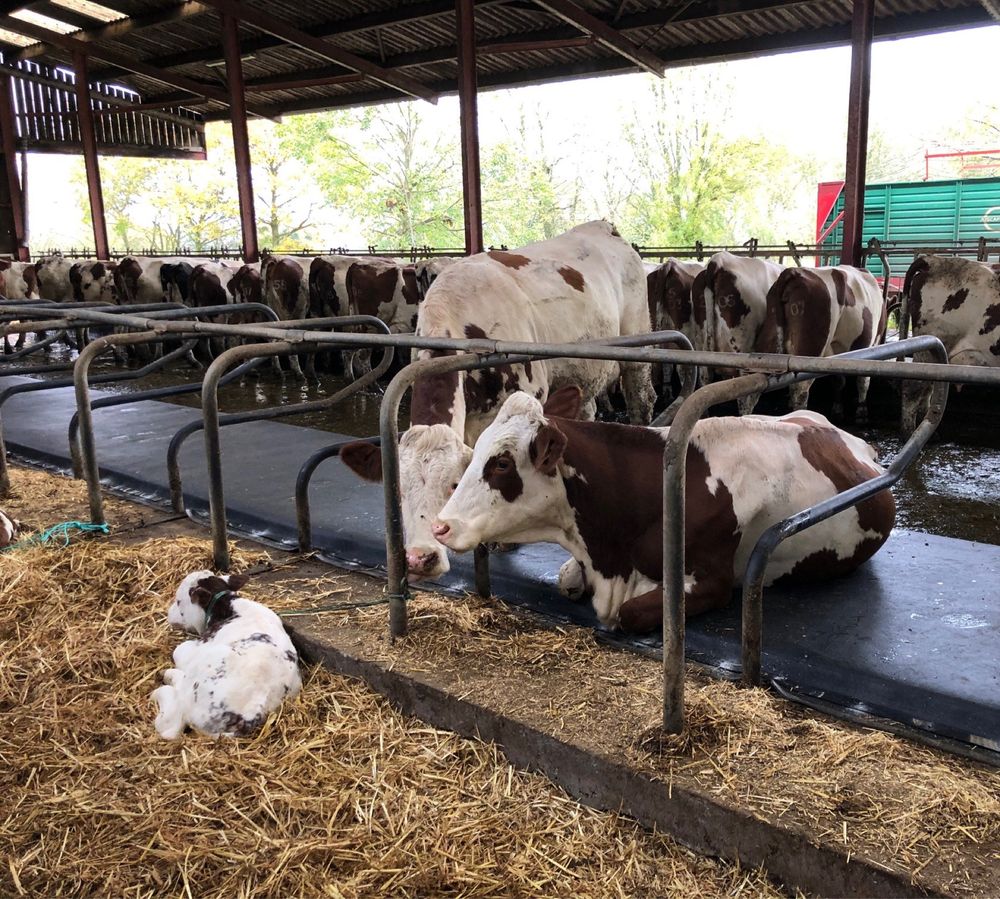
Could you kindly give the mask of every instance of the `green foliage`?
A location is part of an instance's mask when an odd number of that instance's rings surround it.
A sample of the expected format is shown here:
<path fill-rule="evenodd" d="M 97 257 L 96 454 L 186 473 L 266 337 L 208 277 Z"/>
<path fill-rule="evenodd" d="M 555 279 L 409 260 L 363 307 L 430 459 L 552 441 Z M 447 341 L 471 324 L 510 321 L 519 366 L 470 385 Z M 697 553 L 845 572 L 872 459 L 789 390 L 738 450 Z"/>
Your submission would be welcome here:
<path fill-rule="evenodd" d="M 332 207 L 349 211 L 363 226 L 370 243 L 383 249 L 427 245 L 443 247 L 455 246 L 462 241 L 463 226 L 459 152 L 454 138 L 444 133 L 432 134 L 415 102 L 364 109 L 359 128 L 350 129 L 340 117 L 324 122 L 322 141 L 312 144 L 309 152 L 314 164 L 313 173 L 326 200 Z"/>
<path fill-rule="evenodd" d="M 650 103 L 634 109 L 633 121 L 626 125 L 624 138 L 632 157 L 622 171 L 610 165 L 605 172 L 604 204 L 623 231 L 635 242 L 646 245 L 689 245 L 698 240 L 708 243 L 730 243 L 754 236 L 763 240 L 786 239 L 785 220 L 791 212 L 791 198 L 797 188 L 815 176 L 809 165 L 793 158 L 787 149 L 758 138 L 728 138 L 722 129 L 729 117 L 727 80 L 699 72 L 673 72 L 668 79 L 651 84 Z"/>

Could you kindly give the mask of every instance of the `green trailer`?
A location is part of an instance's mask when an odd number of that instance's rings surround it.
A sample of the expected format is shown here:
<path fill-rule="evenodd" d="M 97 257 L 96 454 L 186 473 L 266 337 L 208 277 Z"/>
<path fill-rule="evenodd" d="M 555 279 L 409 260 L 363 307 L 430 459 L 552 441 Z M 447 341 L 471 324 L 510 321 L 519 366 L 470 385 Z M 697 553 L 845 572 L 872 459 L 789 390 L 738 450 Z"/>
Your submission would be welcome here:
<path fill-rule="evenodd" d="M 931 251 L 955 253 L 972 258 L 982 258 L 983 253 L 1000 254 L 1000 178 L 981 178 L 875 184 L 866 185 L 862 245 L 866 246 L 871 238 L 877 238 L 888 253 L 893 281 L 901 278 L 917 253 Z M 820 249 L 820 264 L 838 264 L 843 237 L 844 181 L 821 183 L 818 188 L 816 244 Z M 882 266 L 876 256 L 867 263 L 873 273 L 882 277 Z"/>

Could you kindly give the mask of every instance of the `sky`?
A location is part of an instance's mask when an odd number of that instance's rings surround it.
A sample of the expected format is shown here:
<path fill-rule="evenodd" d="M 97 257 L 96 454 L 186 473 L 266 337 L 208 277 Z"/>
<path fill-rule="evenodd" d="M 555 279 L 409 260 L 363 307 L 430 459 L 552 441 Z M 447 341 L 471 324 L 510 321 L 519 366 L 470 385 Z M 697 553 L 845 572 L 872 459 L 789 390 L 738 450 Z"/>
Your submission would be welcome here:
<path fill-rule="evenodd" d="M 873 48 L 870 126 L 889 134 L 914 156 L 922 159 L 924 147 L 935 148 L 940 136 L 954 130 L 983 107 L 996 105 L 996 68 L 1000 53 L 1000 27 L 995 26 L 876 43 Z M 724 64 L 723 70 L 734 79 L 727 128 L 731 136 L 760 137 L 817 160 L 820 181 L 843 178 L 850 51 L 847 47 L 775 55 Z M 616 137 L 626 119 L 641 118 L 652 75 L 638 74 L 605 77 L 485 93 L 480 96 L 480 132 L 483 145 L 502 139 L 514 111 L 520 106 L 538 110 L 545 124 L 547 145 L 559 147 L 567 163 L 585 175 L 600 163 L 595 154 L 614 154 L 621 147 Z M 65 242 L 81 230 L 69 208 L 68 177 L 80 158 L 32 153 L 29 158 L 29 225 L 35 246 Z M 459 116 L 456 98 L 443 98 L 435 108 L 425 103 L 421 111 L 433 122 L 452 127 Z M 347 229 L 324 243 L 353 246 L 360 236 Z M 710 76 L 720 67 L 709 65 L 688 69 L 698 75 Z M 796 197 L 804 210 L 814 206 L 814 195 Z"/>

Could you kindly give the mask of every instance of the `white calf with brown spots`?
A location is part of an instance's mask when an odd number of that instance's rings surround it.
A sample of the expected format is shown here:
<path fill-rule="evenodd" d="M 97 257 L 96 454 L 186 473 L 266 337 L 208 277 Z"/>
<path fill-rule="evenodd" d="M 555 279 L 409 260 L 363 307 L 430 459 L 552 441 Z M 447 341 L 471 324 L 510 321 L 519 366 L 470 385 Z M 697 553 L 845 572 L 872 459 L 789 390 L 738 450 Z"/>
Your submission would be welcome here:
<path fill-rule="evenodd" d="M 239 596 L 237 591 L 248 581 L 245 576 L 219 577 L 206 570 L 192 573 L 182 581 L 167 614 L 169 625 L 199 636 L 180 644 L 173 652 L 174 667 L 163 673 L 163 684 L 150 695 L 159 707 L 155 728 L 164 739 L 178 739 L 188 727 L 213 737 L 249 735 L 257 731 L 285 699 L 296 696 L 301 687 L 297 653 L 277 615 L 261 604 Z"/>

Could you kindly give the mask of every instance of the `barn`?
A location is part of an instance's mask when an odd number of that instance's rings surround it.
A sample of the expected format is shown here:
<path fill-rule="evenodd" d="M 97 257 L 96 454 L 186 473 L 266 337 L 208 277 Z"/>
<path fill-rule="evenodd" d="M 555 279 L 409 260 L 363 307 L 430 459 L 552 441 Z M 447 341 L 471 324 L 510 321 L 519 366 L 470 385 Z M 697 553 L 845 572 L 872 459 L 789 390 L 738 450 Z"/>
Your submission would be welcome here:
<path fill-rule="evenodd" d="M 54 0 L 8 4 L 0 25 L 0 128 L 4 152 L 0 218 L 5 294 L 0 306 L 0 578 L 5 734 L 4 895 L 194 895 L 989 895 L 997 893 L 1000 796 L 997 667 L 1000 633 L 995 451 L 947 436 L 988 412 L 1000 386 L 1000 285 L 980 242 L 927 247 L 924 232 L 888 230 L 943 184 L 865 186 L 872 41 L 987 25 L 999 14 L 990 2 L 718 0 L 449 0 L 253 3 L 236 0 Z M 821 194 L 814 247 L 689 248 L 690 272 L 676 260 L 648 266 L 611 223 L 594 221 L 528 247 L 484 247 L 477 96 L 487 90 L 851 44 L 845 182 Z M 261 253 L 247 120 L 450 95 L 459 95 L 465 257 L 445 262 L 335 252 L 309 258 Z M 109 242 L 98 154 L 203 159 L 206 122 L 231 123 L 240 203 L 241 259 L 119 256 Z M 92 259 L 31 258 L 23 152 L 82 153 L 95 243 Z M 898 276 L 911 335 L 887 342 L 890 278 Z M 872 429 L 825 384 L 856 380 L 858 410 L 873 379 Z M 781 252 L 839 263 L 828 271 L 764 259 Z M 982 206 L 994 178 L 946 188 Z M 880 403 L 891 407 L 904 432 L 879 430 Z M 65 294 L 45 296 L 45 278 L 65 280 Z M 168 620 L 193 638 L 178 644 Z"/>

